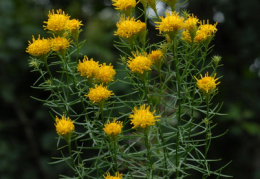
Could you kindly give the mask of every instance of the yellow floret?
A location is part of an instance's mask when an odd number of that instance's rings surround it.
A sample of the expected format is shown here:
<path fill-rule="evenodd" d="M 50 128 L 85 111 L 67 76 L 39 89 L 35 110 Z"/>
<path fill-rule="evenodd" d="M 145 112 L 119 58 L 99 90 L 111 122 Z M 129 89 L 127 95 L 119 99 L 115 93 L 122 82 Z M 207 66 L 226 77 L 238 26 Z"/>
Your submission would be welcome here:
<path fill-rule="evenodd" d="M 95 88 L 90 88 L 89 93 L 86 95 L 84 96 L 89 97 L 90 101 L 92 101 L 94 103 L 98 103 L 103 101 L 107 99 L 112 95 L 113 95 L 113 92 L 107 89 L 107 87 L 103 87 L 103 85 L 95 85 Z"/>
<path fill-rule="evenodd" d="M 54 9 L 51 10 L 53 11 L 49 11 L 48 18 L 49 16 L 48 21 L 44 21 L 45 24 L 47 24 L 43 26 L 44 28 L 44 30 L 49 30 L 55 32 L 57 32 L 62 31 L 67 29 L 67 27 L 69 20 L 70 16 L 68 16 L 65 12 L 60 9 L 56 10 L 56 14 Z"/>
<path fill-rule="evenodd" d="M 68 116 L 66 119 L 64 114 L 60 120 L 56 115 L 56 121 L 55 125 L 57 134 L 61 136 L 67 135 L 68 134 L 74 131 L 75 127 L 73 123 L 74 123 Z"/>
<path fill-rule="evenodd" d="M 107 65 L 104 63 L 101 65 L 100 66 L 97 73 L 95 77 L 95 79 L 102 82 L 103 83 L 108 83 L 115 80 L 113 80 L 113 79 L 116 73 L 116 71 L 112 68 L 114 67 L 110 65 L 112 64 Z"/>
<path fill-rule="evenodd" d="M 37 56 L 41 56 L 45 55 L 49 53 L 51 49 L 51 44 L 49 40 L 49 39 L 40 38 L 40 35 L 39 35 L 37 40 L 36 41 L 33 35 L 32 38 L 32 42 L 29 41 L 29 44 L 26 50 L 26 52 L 30 54 L 30 55 Z"/>
<path fill-rule="evenodd" d="M 145 106 L 146 105 L 142 105 L 141 107 L 140 105 L 140 109 L 137 109 L 137 107 L 134 107 L 133 112 L 134 113 L 130 115 L 129 118 L 133 118 L 131 120 L 131 124 L 133 124 L 133 127 L 131 128 L 147 128 L 147 127 L 155 125 L 155 122 L 160 120 L 155 118 L 159 118 L 161 116 L 154 116 L 155 111 L 151 112 L 150 111 L 150 107 L 149 105 L 146 109 Z"/>
<path fill-rule="evenodd" d="M 128 62 L 128 64 L 127 64 L 131 71 L 135 73 L 143 74 L 145 71 L 150 70 L 151 70 L 151 67 L 153 63 L 147 56 L 147 54 L 140 54 L 136 53 L 138 54 L 133 54 L 134 56 L 134 58 L 129 57 L 130 60 Z"/>
<path fill-rule="evenodd" d="M 82 62 L 81 63 L 80 59 L 78 65 L 77 70 L 80 74 L 80 75 L 85 77 L 88 78 L 92 77 L 92 78 L 98 73 L 99 67 L 99 62 L 94 61 L 91 57 L 90 61 L 87 56 L 84 56 L 84 58 Z"/>
<path fill-rule="evenodd" d="M 117 35 L 123 38 L 130 38 L 138 34 L 146 29 L 146 24 L 142 22 L 139 20 L 136 21 L 134 17 L 133 16 L 130 20 L 129 16 L 126 20 L 124 16 L 122 16 L 120 20 L 116 25 L 117 26 L 117 30 L 114 35 Z"/>
<path fill-rule="evenodd" d="M 105 124 L 103 129 L 106 134 L 110 136 L 115 136 L 121 134 L 123 126 L 123 122 L 120 121 L 116 121 L 116 119 L 113 119 L 113 122 L 110 122 L 109 120 L 108 124 Z"/>
<path fill-rule="evenodd" d="M 53 52 L 54 51 L 59 51 L 66 50 L 66 47 L 67 49 L 70 45 L 71 41 L 68 39 L 67 38 L 58 36 L 59 37 L 55 37 L 51 39 L 51 44 Z"/>
<path fill-rule="evenodd" d="M 208 71 L 205 75 L 205 76 L 204 78 L 201 74 L 200 77 L 201 75 L 201 79 L 197 79 L 195 76 L 195 78 L 197 81 L 197 87 L 204 93 L 205 93 L 209 94 L 213 92 L 213 91 L 220 82 L 215 82 L 219 79 L 217 77 L 215 80 L 216 75 L 215 73 L 213 77 L 208 76 Z"/>

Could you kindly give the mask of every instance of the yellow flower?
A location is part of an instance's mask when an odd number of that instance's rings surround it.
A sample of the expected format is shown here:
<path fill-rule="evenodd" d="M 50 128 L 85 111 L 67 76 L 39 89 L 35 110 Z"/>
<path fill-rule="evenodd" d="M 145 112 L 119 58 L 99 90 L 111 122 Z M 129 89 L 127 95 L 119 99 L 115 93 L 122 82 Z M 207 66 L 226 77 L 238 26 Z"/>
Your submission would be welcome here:
<path fill-rule="evenodd" d="M 128 62 L 128 64 L 127 64 L 131 71 L 135 73 L 143 74 L 145 71 L 150 70 L 151 70 L 151 67 L 153 63 L 147 56 L 147 54 L 142 55 L 137 53 L 138 54 L 133 54 L 134 56 L 134 58 L 129 57 L 130 60 Z"/>
<path fill-rule="evenodd" d="M 56 115 L 56 123 L 54 124 L 56 128 L 56 131 L 58 135 L 63 136 L 68 134 L 74 131 L 75 127 L 73 123 L 74 123 L 68 116 L 66 119 L 64 114 L 60 120 Z"/>
<path fill-rule="evenodd" d="M 206 25 L 204 20 L 203 22 L 200 22 L 201 25 L 199 26 L 197 31 L 196 32 L 196 36 L 195 34 L 194 41 L 195 43 L 199 43 L 205 41 L 211 37 L 216 33 L 217 29 L 216 27 L 217 23 L 213 24 L 215 25 L 209 24 L 208 20 Z M 192 42 L 191 37 L 191 36 L 188 30 L 185 30 L 182 34 L 182 39 L 189 42 Z"/>
<path fill-rule="evenodd" d="M 160 33 L 165 33 L 172 37 L 176 34 L 176 32 L 182 29 L 184 25 L 184 18 L 178 15 L 180 13 L 178 13 L 174 11 L 171 16 L 167 9 L 166 16 L 167 17 L 160 17 L 161 21 L 162 22 L 154 22 L 159 25 L 156 25 L 156 29 L 158 29 Z"/>
<path fill-rule="evenodd" d="M 113 122 L 110 122 L 109 120 L 108 124 L 105 124 L 103 129 L 107 135 L 114 136 L 119 135 L 122 131 L 123 125 L 122 123 L 124 122 L 120 121 L 116 121 L 115 117 L 113 120 Z"/>
<path fill-rule="evenodd" d="M 113 95 L 113 92 L 107 89 L 107 87 L 103 87 L 103 85 L 95 85 L 95 88 L 90 88 L 89 93 L 86 95 L 84 96 L 89 97 L 90 101 L 94 102 L 92 103 L 97 103 L 102 102 L 107 99 L 112 95 Z"/>
<path fill-rule="evenodd" d="M 194 41 L 198 42 L 198 43 L 206 40 L 210 37 L 211 37 L 217 32 L 217 28 L 216 27 L 217 23 L 213 24 L 215 25 L 209 24 L 209 22 L 207 19 L 207 24 L 205 24 L 205 21 L 199 23 L 201 24 L 198 29 L 196 33 L 196 35 Z"/>
<path fill-rule="evenodd" d="M 56 14 L 53 8 L 51 12 L 50 10 L 48 16 L 48 21 L 44 21 L 45 24 L 47 24 L 43 26 L 45 31 L 46 29 L 55 32 L 60 32 L 67 29 L 67 27 L 69 20 L 70 16 L 68 16 L 65 12 L 60 9 L 56 10 Z"/>
<path fill-rule="evenodd" d="M 121 11 L 128 11 L 132 8 L 135 8 L 137 3 L 136 0 L 112 0 L 113 4 L 111 5 L 115 6 L 115 9 Z"/>
<path fill-rule="evenodd" d="M 98 73 L 99 67 L 99 62 L 93 61 L 92 57 L 90 60 L 89 60 L 87 56 L 84 56 L 84 58 L 82 62 L 81 63 L 80 59 L 78 65 L 77 70 L 80 74 L 80 75 L 85 77 L 88 78 L 92 77 L 92 78 Z"/>
<path fill-rule="evenodd" d="M 71 31 L 69 32 L 72 32 L 77 30 L 81 27 L 80 26 L 84 25 L 80 22 L 83 22 L 76 19 L 73 19 L 68 21 L 67 29 Z"/>
<path fill-rule="evenodd" d="M 216 75 L 215 73 L 213 77 L 208 76 L 208 71 L 205 75 L 205 77 L 204 77 L 201 75 L 200 74 L 201 78 L 200 80 L 195 77 L 195 78 L 197 81 L 197 87 L 204 93 L 209 94 L 213 92 L 213 91 L 220 82 L 216 82 L 218 79 L 219 78 L 215 79 Z"/>
<path fill-rule="evenodd" d="M 129 118 L 133 118 L 131 120 L 131 124 L 135 125 L 131 128 L 146 128 L 150 126 L 155 125 L 155 122 L 160 120 L 155 118 L 159 118 L 161 116 L 154 116 L 155 111 L 151 112 L 150 111 L 150 107 L 149 105 L 146 109 L 145 106 L 146 105 L 142 105 L 141 107 L 140 105 L 140 109 L 137 109 L 135 106 L 133 112 L 135 114 L 130 114 Z"/>
<path fill-rule="evenodd" d="M 184 29 L 188 30 L 189 32 L 196 31 L 198 22 L 199 22 L 199 19 L 195 16 L 193 14 L 186 19 L 188 20 L 185 20 L 184 25 Z"/>
<path fill-rule="evenodd" d="M 163 55 L 164 55 L 162 51 L 160 50 L 153 50 L 149 55 L 149 57 L 153 63 L 158 63 L 163 59 Z"/>
<path fill-rule="evenodd" d="M 39 35 L 37 40 L 36 41 L 33 35 L 32 38 L 32 42 L 29 41 L 29 44 L 26 50 L 26 52 L 30 54 L 30 55 L 37 56 L 41 56 L 45 55 L 50 52 L 51 48 L 51 44 L 49 40 L 47 39 L 42 38 L 41 40 L 40 36 L 41 35 Z"/>
<path fill-rule="evenodd" d="M 113 79 L 116 73 L 116 71 L 112 68 L 114 67 L 110 65 L 112 64 L 107 65 L 104 63 L 101 65 L 100 66 L 97 73 L 95 77 L 95 79 L 102 82 L 103 83 L 108 83 L 115 80 L 113 80 Z"/>
<path fill-rule="evenodd" d="M 53 51 L 57 51 L 57 52 L 59 51 L 66 50 L 66 47 L 67 49 L 70 45 L 71 41 L 64 37 L 63 37 L 57 36 L 59 37 L 55 37 L 51 39 L 51 43 L 52 49 Z"/>
<path fill-rule="evenodd" d="M 133 16 L 130 20 L 129 16 L 126 20 L 124 16 L 122 16 L 119 21 L 116 25 L 117 26 L 117 30 L 114 35 L 117 35 L 121 37 L 122 38 L 130 38 L 138 34 L 146 29 L 146 24 L 142 22 L 139 20 L 136 21 L 134 17 Z"/>
<path fill-rule="evenodd" d="M 111 176 L 109 172 L 106 173 L 107 176 L 104 176 L 103 174 L 104 179 L 122 179 L 123 178 L 123 174 L 119 174 L 119 172 L 116 172 L 115 176 Z"/>

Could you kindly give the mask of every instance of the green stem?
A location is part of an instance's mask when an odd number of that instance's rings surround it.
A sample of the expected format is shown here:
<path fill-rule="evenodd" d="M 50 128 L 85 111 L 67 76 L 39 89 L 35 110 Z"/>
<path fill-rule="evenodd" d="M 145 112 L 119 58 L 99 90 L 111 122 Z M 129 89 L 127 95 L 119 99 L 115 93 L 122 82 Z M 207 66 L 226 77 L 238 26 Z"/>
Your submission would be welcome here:
<path fill-rule="evenodd" d="M 177 101 L 178 109 L 176 113 L 177 121 L 177 127 L 176 144 L 176 154 L 175 152 L 176 158 L 176 168 L 177 166 L 176 175 L 176 179 L 178 179 L 180 175 L 179 170 L 179 158 L 180 138 L 179 133 L 180 135 L 180 129 L 179 129 L 181 117 L 181 92 L 180 94 L 181 86 L 181 81 L 180 74 L 179 63 L 177 55 L 177 39 L 175 38 L 173 39 L 172 50 L 174 62 L 174 65 L 176 73 L 176 85 L 177 97 Z"/>
<path fill-rule="evenodd" d="M 115 171 L 118 171 L 117 156 L 117 141 L 115 136 L 112 140 L 113 140 L 113 150 L 114 156 L 113 154 L 114 161 Z"/>
<path fill-rule="evenodd" d="M 76 168 L 76 165 L 72 155 L 71 144 L 71 135 L 70 133 L 67 139 L 65 139 L 67 142 L 69 152 L 70 158 L 74 168 Z"/>
<path fill-rule="evenodd" d="M 210 145 L 211 139 L 210 123 L 209 116 L 209 96 L 210 98 L 209 94 L 206 94 L 206 106 L 207 110 L 206 115 L 205 124 L 206 131 L 205 136 L 205 145 L 204 162 L 204 169 L 207 171 L 209 171 L 208 167 L 207 156 Z M 203 175 L 203 179 L 207 178 L 209 175 L 209 173 L 207 174 L 204 173 Z"/>
<path fill-rule="evenodd" d="M 147 152 L 148 168 L 148 172 L 147 176 L 148 174 L 147 178 L 152 179 L 153 177 L 153 161 L 151 155 L 150 142 L 149 144 L 148 135 L 149 129 L 147 128 L 145 129 L 144 130 L 144 139 Z"/>

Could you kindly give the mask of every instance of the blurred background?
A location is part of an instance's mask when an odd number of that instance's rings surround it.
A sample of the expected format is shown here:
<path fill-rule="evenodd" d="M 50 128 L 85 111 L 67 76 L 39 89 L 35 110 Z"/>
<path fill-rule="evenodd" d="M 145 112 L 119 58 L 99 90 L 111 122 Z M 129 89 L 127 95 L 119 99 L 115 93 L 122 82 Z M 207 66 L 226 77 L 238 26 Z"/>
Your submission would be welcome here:
<path fill-rule="evenodd" d="M 24 51 L 28 45 L 28 40 L 32 40 L 32 35 L 37 36 L 41 34 L 48 35 L 43 30 L 43 21 L 47 20 L 48 10 L 61 8 L 73 18 L 80 19 L 84 24 L 81 38 L 88 40 L 81 52 L 97 60 L 111 62 L 115 66 L 119 55 L 117 50 L 113 47 L 115 24 L 115 13 L 110 0 L 79 0 L 75 1 L 65 0 L 22 0 L 0 0 L 0 106 L 1 113 L 0 122 L 0 179 L 11 179 L 19 177 L 21 179 L 56 179 L 60 173 L 69 174 L 66 166 L 62 164 L 50 165 L 52 156 L 59 156 L 56 147 L 56 135 L 54 126 L 47 109 L 39 102 L 33 100 L 30 96 L 45 96 L 44 92 L 30 88 L 39 75 L 31 72 L 28 66 L 28 54 Z M 192 0 L 182 8 L 188 9 L 200 19 L 209 19 L 211 23 L 219 22 L 217 26 L 218 31 L 212 44 L 216 44 L 211 55 L 221 55 L 223 67 L 218 72 L 219 76 L 224 75 L 219 86 L 219 93 L 215 102 L 225 101 L 221 112 L 229 115 L 216 118 L 214 122 L 218 124 L 213 133 L 217 135 L 229 130 L 226 135 L 213 141 L 211 149 L 211 157 L 223 159 L 217 164 L 220 166 L 232 161 L 230 165 L 224 169 L 223 173 L 234 176 L 235 179 L 260 179 L 260 70 L 260 0 Z"/>

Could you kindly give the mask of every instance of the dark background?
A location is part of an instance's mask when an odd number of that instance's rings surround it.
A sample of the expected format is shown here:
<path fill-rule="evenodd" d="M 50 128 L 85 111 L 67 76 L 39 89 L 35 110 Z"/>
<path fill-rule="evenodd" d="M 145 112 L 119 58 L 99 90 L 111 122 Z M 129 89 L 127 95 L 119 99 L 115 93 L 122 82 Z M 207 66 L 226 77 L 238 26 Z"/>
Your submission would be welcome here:
<path fill-rule="evenodd" d="M 1 112 L 0 119 L 0 179 L 11 179 L 19 177 L 21 179 L 47 179 L 58 178 L 58 173 L 67 174 L 67 167 L 62 164 L 53 165 L 47 164 L 52 161 L 51 156 L 59 156 L 56 147 L 56 135 L 54 126 L 47 109 L 39 102 L 33 100 L 30 96 L 40 96 L 44 97 L 45 93 L 31 88 L 38 75 L 30 72 L 28 65 L 28 55 L 25 51 L 28 41 L 39 34 L 48 35 L 43 30 L 43 21 L 47 20 L 48 10 L 61 8 L 73 18 L 81 19 L 84 25 L 81 39 L 87 39 L 86 46 L 82 49 L 82 53 L 101 61 L 112 62 L 115 67 L 119 52 L 113 47 L 115 24 L 114 15 L 115 11 L 111 5 L 110 0 L 80 0 L 76 1 L 62 0 L 53 1 L 47 0 L 0 0 L 0 108 Z M 260 106 L 260 30 L 260 0 L 192 0 L 186 7 L 200 19 L 209 19 L 212 24 L 215 20 L 219 21 L 217 34 L 212 44 L 216 44 L 212 55 L 221 55 L 223 67 L 218 71 L 218 75 L 223 75 L 216 101 L 224 101 L 222 112 L 229 115 L 216 118 L 215 121 L 218 125 L 212 134 L 220 134 L 229 129 L 226 135 L 213 141 L 211 152 L 212 157 L 222 158 L 220 165 L 233 161 L 222 173 L 233 175 L 235 179 L 260 179 L 260 120 L 259 116 Z"/>

